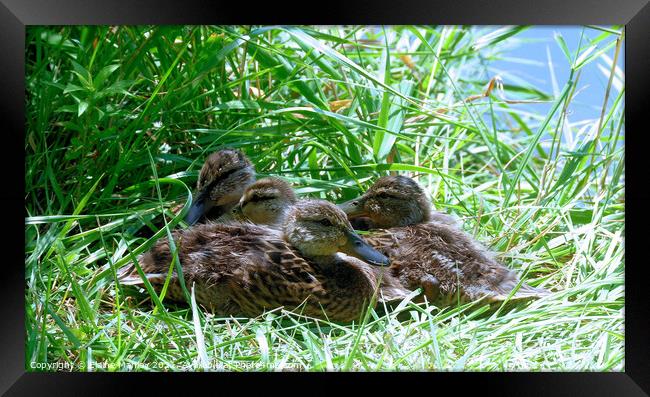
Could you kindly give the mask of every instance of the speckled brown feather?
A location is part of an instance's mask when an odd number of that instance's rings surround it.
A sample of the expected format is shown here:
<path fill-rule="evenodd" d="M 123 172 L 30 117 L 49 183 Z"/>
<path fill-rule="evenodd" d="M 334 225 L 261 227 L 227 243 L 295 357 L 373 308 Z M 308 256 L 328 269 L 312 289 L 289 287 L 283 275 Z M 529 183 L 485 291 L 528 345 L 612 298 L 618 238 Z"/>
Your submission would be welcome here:
<path fill-rule="evenodd" d="M 283 223 L 287 211 L 298 202 L 294 192 L 290 185 L 282 179 L 270 177 L 259 180 L 246 188 L 236 212 L 237 219 L 247 219 L 259 224 L 276 226 Z M 357 268 L 368 268 L 372 274 L 369 278 L 379 280 L 378 302 L 391 301 L 401 299 L 407 296 L 411 291 L 405 289 L 396 278 L 391 275 L 387 268 L 373 266 L 369 266 L 356 258 L 341 254 L 346 261 L 357 264 Z M 349 227 L 348 220 L 330 211 L 329 215 L 336 218 L 340 218 L 338 221 L 341 226 Z M 337 277 L 343 277 L 343 272 L 337 272 Z M 271 200 L 260 200 L 261 196 Z M 248 206 L 247 211 L 243 209 Z"/>
<path fill-rule="evenodd" d="M 223 149 L 209 155 L 201 168 L 197 182 L 197 190 L 201 191 L 215 180 L 234 170 L 253 166 L 250 161 L 241 151 L 233 149 Z M 216 200 L 216 197 L 210 197 Z"/>
<path fill-rule="evenodd" d="M 499 263 L 492 257 L 491 253 L 470 237 L 461 231 L 445 223 L 432 222 L 424 224 L 394 228 L 387 230 L 376 230 L 364 238 L 368 243 L 390 258 L 392 274 L 400 280 L 405 287 L 415 289 L 421 286 L 421 281 L 431 274 L 439 281 L 440 297 L 427 297 L 439 303 L 450 303 L 456 301 L 458 291 L 462 302 L 485 298 L 492 300 L 504 299 L 518 282 L 516 274 Z M 539 296 L 544 294 L 543 290 L 530 287 L 525 285 L 514 295 L 514 299 Z"/>
<path fill-rule="evenodd" d="M 387 229 L 375 229 L 363 237 L 369 244 L 390 258 L 392 275 L 400 280 L 404 287 L 411 289 L 425 286 L 428 280 L 434 280 L 437 284 L 434 292 L 424 288 L 427 299 L 441 305 L 447 305 L 457 301 L 470 301 L 484 298 L 493 301 L 504 300 L 519 282 L 518 276 L 512 271 L 496 261 L 492 253 L 461 229 L 454 219 L 448 215 L 430 210 L 430 205 L 419 185 L 409 178 L 392 176 L 380 178 L 367 193 L 358 200 L 360 206 L 372 206 L 363 213 L 371 217 L 371 221 L 387 226 Z M 547 296 L 548 291 L 522 284 L 511 299 L 526 299 Z M 402 200 L 390 200 L 391 208 L 374 197 L 387 192 L 394 196 L 401 196 Z M 406 218 L 410 224 L 404 225 L 404 217 L 397 219 L 397 214 L 409 214 Z"/>
<path fill-rule="evenodd" d="M 287 212 L 297 201 L 295 194 L 289 183 L 282 179 L 273 177 L 268 177 L 256 181 L 245 189 L 239 203 L 233 211 L 235 218 L 242 219 L 247 219 L 256 224 L 274 226 L 278 226 L 283 222 Z"/>
<path fill-rule="evenodd" d="M 201 168 L 197 182 L 197 190 L 194 195 L 194 203 L 187 216 L 188 223 L 192 224 L 199 221 L 214 220 L 231 210 L 239 201 L 245 188 L 255 181 L 255 172 L 252 163 L 241 151 L 233 149 L 222 149 L 209 155 Z"/>
<path fill-rule="evenodd" d="M 195 284 L 197 302 L 210 310 L 223 315 L 257 316 L 268 310 L 283 307 L 288 310 L 294 309 L 313 317 L 325 317 L 337 321 L 350 321 L 358 318 L 370 301 L 376 285 L 374 274 L 364 262 L 344 259 L 338 254 L 331 262 L 319 263 L 302 258 L 283 238 L 280 232 L 264 227 L 248 224 L 219 224 L 211 222 L 188 229 L 176 231 L 173 235 L 188 291 Z M 167 239 L 162 239 L 155 244 L 150 251 L 140 257 L 139 264 L 157 290 L 162 286 L 172 257 Z M 131 266 L 120 270 L 120 280 L 122 284 L 140 285 L 143 281 Z M 178 282 L 175 277 L 168 294 L 170 299 L 184 301 Z"/>

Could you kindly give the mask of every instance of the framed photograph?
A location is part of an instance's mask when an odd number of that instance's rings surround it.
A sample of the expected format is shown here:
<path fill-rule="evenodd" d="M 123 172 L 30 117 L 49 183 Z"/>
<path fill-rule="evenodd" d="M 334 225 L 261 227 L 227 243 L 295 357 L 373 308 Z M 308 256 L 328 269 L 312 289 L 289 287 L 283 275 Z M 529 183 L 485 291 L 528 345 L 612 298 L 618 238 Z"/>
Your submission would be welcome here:
<path fill-rule="evenodd" d="M 303 390 L 332 393 L 363 378 L 378 389 L 386 382 L 407 382 L 462 390 L 467 384 L 502 395 L 647 395 L 649 390 L 648 307 L 642 271 L 644 166 L 640 164 L 648 92 L 650 4 L 643 0 L 604 5 L 598 2 L 463 2 L 428 4 L 321 5 L 328 10 L 305 17 L 301 7 L 152 2 L 137 5 L 114 1 L 92 4 L 4 1 L 0 6 L 4 127 L 9 140 L 5 202 L 25 209 L 5 211 L 25 226 L 23 265 L 18 258 L 19 243 L 5 245 L 16 257 L 5 261 L 3 348 L 5 369 L 0 376 L 0 390 L 14 396 L 45 391 L 108 393 L 164 389 L 169 382 L 142 384 L 142 372 L 220 387 L 255 375 L 257 387 L 270 388 L 285 377 Z M 20 200 L 12 186 L 25 187 Z M 22 161 L 25 179 L 14 169 Z"/>

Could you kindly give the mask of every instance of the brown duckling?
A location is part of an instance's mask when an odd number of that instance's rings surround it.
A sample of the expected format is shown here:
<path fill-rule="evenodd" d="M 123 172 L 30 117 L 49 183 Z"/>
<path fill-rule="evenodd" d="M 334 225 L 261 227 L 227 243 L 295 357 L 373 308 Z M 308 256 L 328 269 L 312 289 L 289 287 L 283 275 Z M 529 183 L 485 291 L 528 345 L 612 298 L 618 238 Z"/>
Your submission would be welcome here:
<path fill-rule="evenodd" d="M 298 200 L 290 184 L 281 178 L 269 177 L 257 181 L 246 188 L 239 204 L 232 209 L 234 219 L 242 221 L 249 221 L 259 225 L 265 225 L 271 227 L 282 227 L 288 213 Z M 401 300 L 413 292 L 404 288 L 399 281 L 394 277 L 383 267 L 369 267 L 379 281 L 380 293 L 378 298 L 379 302 Z"/>
<path fill-rule="evenodd" d="M 185 219 L 188 224 L 192 225 L 205 218 L 214 219 L 231 210 L 231 208 L 239 202 L 245 188 L 255 181 L 255 172 L 252 163 L 241 151 L 234 149 L 223 149 L 209 155 L 201 169 L 197 183 L 197 192 L 194 196 L 192 205 Z"/>
<path fill-rule="evenodd" d="M 511 270 L 496 261 L 491 252 L 462 230 L 451 216 L 433 211 L 423 189 L 413 179 L 403 176 L 387 176 L 379 178 L 363 196 L 338 206 L 351 218 L 360 216 L 369 218 L 375 230 L 363 238 L 372 246 L 391 258 L 391 273 L 400 279 L 404 286 L 411 289 L 422 287 L 426 298 L 441 305 L 449 305 L 460 297 L 462 301 L 471 301 L 485 298 L 490 301 L 504 300 L 519 282 L 518 276 Z M 539 297 L 549 294 L 547 290 L 522 283 L 511 299 L 522 299 Z"/>
<path fill-rule="evenodd" d="M 279 178 L 273 177 L 268 177 L 259 180 L 247 187 L 244 191 L 239 203 L 234 207 L 232 211 L 236 219 L 244 219 L 260 225 L 277 226 L 282 225 L 290 208 L 297 203 L 298 200 L 291 186 L 285 181 Z"/>
<path fill-rule="evenodd" d="M 298 201 L 288 212 L 282 230 L 246 223 L 217 224 L 212 222 L 173 232 L 173 236 L 186 285 L 189 291 L 194 284 L 197 302 L 220 315 L 258 316 L 267 310 L 283 307 L 290 309 L 298 308 L 304 314 L 315 317 L 325 317 L 337 321 L 350 321 L 358 318 L 370 302 L 376 288 L 377 279 L 369 264 L 387 266 L 388 259 L 363 241 L 353 230 L 345 214 L 332 204 L 321 200 Z M 159 290 L 166 278 L 172 258 L 168 239 L 161 239 L 150 250 L 139 258 L 139 263 L 148 280 Z M 141 285 L 143 281 L 132 266 L 120 268 L 120 283 L 127 285 Z M 174 300 L 184 301 L 174 268 L 168 296 Z"/>

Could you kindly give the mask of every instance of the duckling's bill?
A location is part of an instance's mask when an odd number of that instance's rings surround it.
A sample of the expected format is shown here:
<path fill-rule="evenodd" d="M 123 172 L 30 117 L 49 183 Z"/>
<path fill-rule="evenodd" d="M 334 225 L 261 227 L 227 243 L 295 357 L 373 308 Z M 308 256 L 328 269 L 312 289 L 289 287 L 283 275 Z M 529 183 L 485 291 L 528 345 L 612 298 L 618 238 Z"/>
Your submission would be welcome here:
<path fill-rule="evenodd" d="M 187 224 L 191 226 L 195 224 L 205 215 L 209 212 L 223 212 L 224 210 L 219 207 L 214 205 L 214 202 L 209 199 L 209 192 L 205 191 L 198 194 L 196 198 L 189 210 L 186 216 L 185 220 Z M 217 217 L 222 214 L 215 214 L 215 217 Z"/>
<path fill-rule="evenodd" d="M 337 207 L 343 211 L 349 218 L 354 218 L 366 216 L 368 215 L 361 204 L 361 198 L 357 198 L 337 205 Z"/>
<path fill-rule="evenodd" d="M 388 258 L 365 242 L 360 236 L 350 230 L 347 234 L 347 243 L 342 251 L 347 254 L 358 258 L 370 264 L 380 266 L 387 266 L 391 264 Z"/>

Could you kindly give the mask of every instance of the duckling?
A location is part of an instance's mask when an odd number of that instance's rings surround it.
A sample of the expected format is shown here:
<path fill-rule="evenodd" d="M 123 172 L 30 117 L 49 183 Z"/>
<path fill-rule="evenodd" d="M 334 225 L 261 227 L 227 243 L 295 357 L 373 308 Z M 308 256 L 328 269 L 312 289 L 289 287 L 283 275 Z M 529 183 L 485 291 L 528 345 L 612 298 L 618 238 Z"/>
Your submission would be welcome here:
<path fill-rule="evenodd" d="M 339 205 L 348 215 L 351 220 L 362 219 L 373 229 L 385 229 L 395 227 L 406 226 L 434 221 L 458 227 L 456 220 L 451 216 L 441 212 L 433 211 L 430 202 L 417 182 L 410 178 L 403 176 L 386 176 L 378 179 L 374 185 L 361 197 Z"/>
<path fill-rule="evenodd" d="M 484 298 L 490 301 L 504 300 L 520 281 L 515 273 L 496 261 L 492 253 L 461 229 L 453 217 L 432 210 L 430 202 L 417 182 L 405 176 L 386 176 L 378 179 L 374 185 L 361 197 L 339 205 L 349 218 L 368 217 L 375 229 L 364 239 L 372 246 L 389 257 L 391 261 L 391 271 L 409 290 L 421 287 L 428 300 L 444 305 L 450 304 L 459 298 L 463 301 L 471 301 Z M 532 287 L 523 283 L 511 299 L 523 299 L 540 297 L 550 294 L 546 289 Z"/>
<path fill-rule="evenodd" d="M 281 227 L 289 211 L 298 201 L 290 184 L 282 179 L 274 177 L 267 177 L 259 180 L 246 188 L 238 205 L 233 208 L 233 218 L 240 221 L 249 221 L 259 225 L 265 225 L 269 227 Z M 409 295 L 412 291 L 405 289 L 400 282 L 382 267 L 370 267 L 376 278 L 381 281 L 378 302 L 387 302 L 402 299 Z"/>
<path fill-rule="evenodd" d="M 246 223 L 219 224 L 211 222 L 186 229 L 174 231 L 173 235 L 184 279 L 188 290 L 194 285 L 197 302 L 217 314 L 255 317 L 267 310 L 282 307 L 301 310 L 304 314 L 314 317 L 325 317 L 335 321 L 351 321 L 358 318 L 370 303 L 376 288 L 377 280 L 369 265 L 388 266 L 388 259 L 361 239 L 353 230 L 344 213 L 331 203 L 320 200 L 298 201 L 288 212 L 282 230 Z M 172 258 L 169 241 L 163 238 L 157 242 L 150 251 L 141 256 L 138 261 L 147 278 L 159 290 L 166 278 Z M 119 282 L 125 285 L 140 285 L 144 283 L 132 265 L 119 270 Z M 183 294 L 174 268 L 173 280 L 167 293 L 171 299 L 183 301 Z"/>
<path fill-rule="evenodd" d="M 255 181 L 255 172 L 252 163 L 241 151 L 233 149 L 223 149 L 209 155 L 201 169 L 197 183 L 197 190 L 191 207 L 185 219 L 188 224 L 192 225 L 205 218 L 214 219 L 229 211 L 240 199 L 245 188 Z"/>
<path fill-rule="evenodd" d="M 247 187 L 244 191 L 239 203 L 232 209 L 235 219 L 245 219 L 260 225 L 277 226 L 282 224 L 286 217 L 288 211 L 298 200 L 291 186 L 284 180 L 274 177 L 268 177 L 259 180 Z"/>

